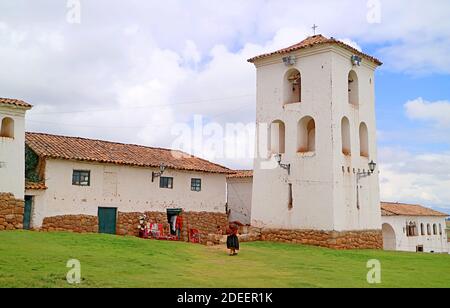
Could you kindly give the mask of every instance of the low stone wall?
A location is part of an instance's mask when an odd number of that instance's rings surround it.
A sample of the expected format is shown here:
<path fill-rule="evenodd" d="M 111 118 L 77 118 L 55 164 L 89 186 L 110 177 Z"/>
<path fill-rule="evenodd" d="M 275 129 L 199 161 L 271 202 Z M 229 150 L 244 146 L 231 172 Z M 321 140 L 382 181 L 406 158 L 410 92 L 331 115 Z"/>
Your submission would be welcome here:
<path fill-rule="evenodd" d="M 139 231 L 138 227 L 139 225 L 139 217 L 144 215 L 144 213 L 140 213 L 136 212 L 129 213 L 119 212 L 117 219 L 117 234 L 124 236 L 139 236 Z M 165 230 L 169 230 L 169 225 L 167 219 L 167 214 L 160 212 L 146 212 L 145 214 L 150 222 L 154 223 L 163 224 Z"/>
<path fill-rule="evenodd" d="M 245 230 L 241 228 L 239 237 L 241 242 L 264 241 L 291 243 L 316 246 L 342 250 L 355 249 L 383 249 L 382 230 L 356 231 L 341 232 L 331 231 L 299 230 L 267 229 L 261 229 L 245 226 Z M 183 212 L 183 218 L 182 241 L 188 241 L 188 229 L 198 229 L 200 233 L 200 243 L 210 245 L 221 245 L 226 243 L 226 238 L 223 234 L 227 227 L 228 223 L 227 215 L 222 213 L 194 212 Z M 81 233 L 98 233 L 98 220 L 97 216 L 79 215 L 65 215 L 54 217 L 45 218 L 41 231 L 67 231 Z M 139 217 L 145 213 L 127 213 L 119 212 L 117 219 L 117 234 L 124 236 L 138 236 Z M 163 212 L 145 212 L 149 222 L 163 224 L 166 234 L 170 233 L 169 224 L 167 220 L 167 214 Z M 0 209 L 0 230 L 5 229 L 2 218 L 3 211 Z M 23 202 L 21 202 L 22 214 L 17 214 L 18 219 L 23 219 Z M 222 230 L 222 234 L 218 234 L 217 227 Z M 13 225 L 9 224 L 7 228 L 11 229 Z M 11 213 L 11 208 L 8 208 L 8 213 Z M 17 223 L 18 228 L 21 224 Z"/>
<path fill-rule="evenodd" d="M 191 212 L 187 212 L 184 216 L 186 224 L 183 227 L 183 233 L 187 238 L 187 227 L 194 229 L 198 229 L 200 233 L 200 240 L 202 244 L 206 244 L 208 239 L 209 234 L 218 234 L 218 227 L 220 228 L 222 233 L 226 232 L 228 224 L 228 218 L 226 214 L 222 213 L 210 213 L 202 212 L 204 213 Z"/>
<path fill-rule="evenodd" d="M 268 241 L 300 244 L 317 246 L 341 250 L 356 249 L 383 249 L 383 239 L 381 230 L 355 231 L 342 232 L 330 231 L 298 230 L 263 229 L 261 231 L 261 241 Z"/>
<path fill-rule="evenodd" d="M 0 231 L 5 230 L 10 230 L 23 229 L 24 204 L 24 201 L 22 200 L 15 199 L 14 195 L 7 193 L 0 193 Z"/>
<path fill-rule="evenodd" d="M 42 227 L 39 229 L 42 231 L 63 231 L 79 233 L 98 233 L 98 219 L 96 216 L 82 215 L 64 215 L 62 216 L 48 217 L 44 219 Z"/>
<path fill-rule="evenodd" d="M 203 245 L 207 243 L 209 234 L 217 233 L 218 226 L 224 231 L 228 223 L 227 215 L 222 213 L 196 212 L 184 212 L 182 215 L 183 219 L 182 238 L 183 241 L 188 241 L 188 229 L 198 229 L 200 234 L 200 240 Z M 48 217 L 44 219 L 41 231 L 64 231 L 80 233 L 98 233 L 98 219 L 96 216 L 82 215 L 64 215 L 62 216 Z M 118 212 L 116 231 L 117 235 L 126 236 L 138 236 L 139 232 L 138 228 L 139 222 L 139 217 L 145 213 L 128 213 Z M 163 224 L 166 234 L 170 233 L 170 227 L 167 218 L 167 214 L 163 212 L 146 212 L 149 222 Z"/>
<path fill-rule="evenodd" d="M 208 234 L 217 234 L 217 227 L 220 227 L 221 230 L 225 230 L 228 223 L 227 215 L 223 213 L 197 212 L 182 212 L 183 226 L 181 235 L 184 242 L 189 240 L 188 232 L 189 229 L 198 229 L 200 234 L 200 240 L 202 244 L 206 244 L 208 240 Z M 118 212 L 117 229 L 117 234 L 121 235 L 138 236 L 139 217 L 145 213 L 126 213 Z M 166 235 L 170 233 L 170 227 L 167 218 L 167 214 L 162 212 L 145 212 L 149 222 L 154 223 L 163 224 Z"/>
<path fill-rule="evenodd" d="M 244 226 L 239 228 L 238 238 L 240 243 L 249 242 L 261 241 L 261 229 L 257 228 Z M 208 246 L 221 245 L 226 245 L 227 241 L 227 235 L 215 234 L 209 234 L 208 237 L 207 244 Z"/>

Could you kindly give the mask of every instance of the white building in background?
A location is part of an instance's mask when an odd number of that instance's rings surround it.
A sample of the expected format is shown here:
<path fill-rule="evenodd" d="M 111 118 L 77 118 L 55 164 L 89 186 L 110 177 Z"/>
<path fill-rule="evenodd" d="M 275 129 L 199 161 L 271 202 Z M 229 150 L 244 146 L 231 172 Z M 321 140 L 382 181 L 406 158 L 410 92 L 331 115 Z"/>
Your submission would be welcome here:
<path fill-rule="evenodd" d="M 225 218 L 226 226 L 226 176 L 233 171 L 217 164 L 178 151 L 97 140 L 36 133 L 26 133 L 26 145 L 30 154 L 36 157 L 37 164 L 29 169 L 36 170 L 42 183 L 27 183 L 26 198 L 32 206 L 30 228 L 38 229 L 45 226 L 45 220 L 57 217 L 83 215 L 91 217 L 99 217 L 99 226 L 106 225 L 109 229 L 104 233 L 115 233 L 119 222 L 118 213 L 134 213 L 155 212 L 170 215 L 170 211 L 177 210 L 202 214 L 206 220 L 216 216 Z M 161 164 L 166 165 L 163 174 L 158 174 Z M 101 220 L 107 215 L 105 223 Z M 76 218 L 80 221 L 85 218 Z M 68 229 L 75 226 L 67 226 Z"/>
<path fill-rule="evenodd" d="M 432 210 L 418 205 L 414 205 L 393 203 L 382 203 L 382 225 L 384 250 L 415 252 L 419 252 L 448 253 L 448 241 L 446 231 L 446 219 L 449 215 Z"/>
<path fill-rule="evenodd" d="M 227 210 L 229 214 L 229 221 L 234 222 L 239 222 L 244 225 L 251 225 L 251 208 L 252 198 L 253 176 L 253 171 L 249 170 L 242 170 L 227 176 Z"/>
<path fill-rule="evenodd" d="M 24 200 L 25 182 L 25 156 L 24 152 L 25 134 L 25 112 L 33 107 L 23 101 L 12 99 L 0 98 L 0 193 L 10 193 L 14 195 L 16 199 Z"/>
<path fill-rule="evenodd" d="M 252 211 L 252 225 L 261 227 L 287 229 L 306 229 L 332 231 L 350 231 L 381 230 L 381 221 L 378 170 L 371 176 L 358 179 L 358 173 L 368 172 L 369 162 L 377 160 L 376 124 L 375 119 L 375 70 L 382 62 L 334 39 L 316 35 L 286 49 L 249 59 L 257 68 L 257 125 L 260 131 L 257 140 L 257 157 L 254 163 L 254 173 Z M 281 164 L 290 165 L 290 172 L 278 167 L 274 159 L 277 154 L 281 155 Z M 268 126 L 268 137 L 260 133 Z"/>

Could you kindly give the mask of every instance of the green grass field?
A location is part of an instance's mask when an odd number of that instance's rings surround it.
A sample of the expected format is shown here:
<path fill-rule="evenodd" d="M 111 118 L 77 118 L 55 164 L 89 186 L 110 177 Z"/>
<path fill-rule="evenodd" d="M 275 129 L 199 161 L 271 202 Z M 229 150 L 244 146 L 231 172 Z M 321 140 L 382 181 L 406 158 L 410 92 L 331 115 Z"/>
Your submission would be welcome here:
<path fill-rule="evenodd" d="M 0 287 L 72 287 L 66 281 L 66 264 L 69 259 L 78 259 L 81 263 L 82 287 L 292 287 L 374 287 L 366 282 L 367 271 L 366 264 L 369 259 L 378 259 L 382 265 L 382 283 L 377 287 L 450 287 L 450 255 L 435 255 L 385 252 L 381 251 L 336 251 L 319 248 L 285 244 L 259 242 L 243 244 L 239 256 L 229 258 L 224 247 L 208 247 L 184 243 L 164 242 L 103 235 L 81 235 L 66 233 L 46 233 L 16 231 L 12 232 L 0 232 Z"/>

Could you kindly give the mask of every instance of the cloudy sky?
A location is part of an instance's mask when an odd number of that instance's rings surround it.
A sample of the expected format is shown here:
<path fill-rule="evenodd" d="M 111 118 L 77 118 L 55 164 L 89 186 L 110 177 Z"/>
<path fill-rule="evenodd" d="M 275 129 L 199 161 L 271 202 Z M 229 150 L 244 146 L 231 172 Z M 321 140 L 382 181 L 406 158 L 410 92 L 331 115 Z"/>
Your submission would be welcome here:
<path fill-rule="evenodd" d="M 245 134 L 232 141 L 226 136 L 221 136 L 214 127 L 225 128 L 227 122 L 251 127 L 255 117 L 255 68 L 245 61 L 254 55 L 293 44 L 312 34 L 312 23 L 319 25 L 318 32 L 341 39 L 381 59 L 385 64 L 377 73 L 377 112 L 382 196 L 384 200 L 422 203 L 440 209 L 450 209 L 450 5 L 448 0 L 345 0 L 341 1 L 259 0 L 167 0 L 163 1 L 143 0 L 0 0 L 0 96 L 24 99 L 36 107 L 27 115 L 27 130 L 96 138 L 164 147 L 184 147 L 179 141 L 193 135 L 190 129 L 203 122 L 203 142 L 192 141 L 192 153 L 210 158 L 207 148 L 216 147 L 220 140 L 226 152 L 234 148 L 251 148 Z M 245 153 L 220 155 L 213 160 L 236 168 L 251 168 L 251 159 Z"/>

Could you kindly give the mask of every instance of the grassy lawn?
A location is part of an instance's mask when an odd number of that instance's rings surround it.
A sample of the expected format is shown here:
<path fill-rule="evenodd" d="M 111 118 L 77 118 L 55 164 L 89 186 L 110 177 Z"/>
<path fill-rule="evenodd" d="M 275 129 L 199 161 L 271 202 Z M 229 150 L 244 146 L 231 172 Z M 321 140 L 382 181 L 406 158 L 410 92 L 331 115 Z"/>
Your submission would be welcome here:
<path fill-rule="evenodd" d="M 0 287 L 70 287 L 65 279 L 68 270 L 65 266 L 67 261 L 74 258 L 80 260 L 82 271 L 82 287 L 371 287 L 366 281 L 366 262 L 371 259 L 378 259 L 382 264 L 382 287 L 450 287 L 450 255 L 435 255 L 385 252 L 381 251 L 336 251 L 319 248 L 294 245 L 262 242 L 242 244 L 242 251 L 238 257 L 228 257 L 224 247 L 208 247 L 183 243 L 163 242 L 102 235 L 81 235 L 66 233 L 44 233 L 15 231 L 13 232 L 0 232 Z"/>

